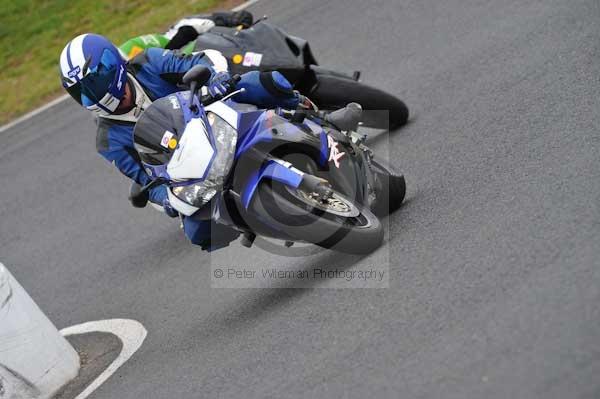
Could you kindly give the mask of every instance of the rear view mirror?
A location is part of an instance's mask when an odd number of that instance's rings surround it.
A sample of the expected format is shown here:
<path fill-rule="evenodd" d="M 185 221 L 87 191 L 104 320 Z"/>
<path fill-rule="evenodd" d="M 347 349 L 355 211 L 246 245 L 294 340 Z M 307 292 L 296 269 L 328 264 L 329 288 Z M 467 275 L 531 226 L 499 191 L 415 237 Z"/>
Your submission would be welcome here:
<path fill-rule="evenodd" d="M 200 87 L 205 85 L 211 77 L 211 73 L 210 69 L 205 66 L 200 65 L 196 65 L 186 72 L 182 78 L 182 82 L 186 85 L 191 86 L 194 82 Z"/>
<path fill-rule="evenodd" d="M 190 87 L 192 98 L 195 96 L 199 88 L 205 85 L 212 76 L 210 69 L 205 66 L 197 65 L 186 72 L 183 77 L 182 82 Z M 195 108 L 192 102 L 190 109 L 194 110 Z"/>

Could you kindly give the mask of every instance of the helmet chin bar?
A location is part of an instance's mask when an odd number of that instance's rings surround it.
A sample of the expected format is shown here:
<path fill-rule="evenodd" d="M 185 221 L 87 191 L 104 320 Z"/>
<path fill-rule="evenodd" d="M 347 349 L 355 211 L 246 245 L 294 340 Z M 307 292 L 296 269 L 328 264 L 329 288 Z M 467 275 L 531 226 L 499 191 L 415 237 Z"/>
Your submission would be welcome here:
<path fill-rule="evenodd" d="M 121 100 L 114 96 L 109 92 L 96 104 L 85 107 L 90 111 L 100 116 L 112 115 L 117 108 Z"/>

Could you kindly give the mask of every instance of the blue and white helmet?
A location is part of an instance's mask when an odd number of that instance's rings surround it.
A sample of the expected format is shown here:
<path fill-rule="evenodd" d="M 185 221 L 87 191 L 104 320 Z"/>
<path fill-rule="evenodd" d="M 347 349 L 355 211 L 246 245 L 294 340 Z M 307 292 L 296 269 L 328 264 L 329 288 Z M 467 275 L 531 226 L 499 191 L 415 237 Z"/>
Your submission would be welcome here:
<path fill-rule="evenodd" d="M 109 115 L 115 111 L 124 95 L 127 78 L 126 67 L 126 62 L 116 47 L 107 39 L 100 35 L 88 33 L 78 36 L 69 42 L 62 51 L 60 58 L 60 64 L 61 78 L 63 86 L 74 99 L 89 110 L 100 115 Z"/>

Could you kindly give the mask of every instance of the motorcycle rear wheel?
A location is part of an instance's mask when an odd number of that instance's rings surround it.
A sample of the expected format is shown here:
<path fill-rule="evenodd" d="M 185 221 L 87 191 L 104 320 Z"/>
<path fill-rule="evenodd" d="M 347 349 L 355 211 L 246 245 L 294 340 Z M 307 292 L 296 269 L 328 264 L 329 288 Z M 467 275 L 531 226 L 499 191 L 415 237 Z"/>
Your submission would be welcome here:
<path fill-rule="evenodd" d="M 406 124 L 409 116 L 409 112 L 408 108 L 404 102 L 396 97 L 384 91 L 348 78 L 320 73 L 316 73 L 317 83 L 308 95 L 310 99 L 316 103 L 320 108 L 333 110 L 341 108 L 352 102 L 360 103 L 364 110 L 383 111 L 387 110 L 388 118 L 385 118 L 385 112 L 364 112 L 363 124 L 370 127 L 394 130 Z"/>

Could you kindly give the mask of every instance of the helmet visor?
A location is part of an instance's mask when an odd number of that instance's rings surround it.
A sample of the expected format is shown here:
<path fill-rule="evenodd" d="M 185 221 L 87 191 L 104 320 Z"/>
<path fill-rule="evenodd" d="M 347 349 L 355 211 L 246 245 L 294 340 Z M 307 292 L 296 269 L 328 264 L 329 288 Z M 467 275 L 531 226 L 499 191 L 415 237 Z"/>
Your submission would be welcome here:
<path fill-rule="evenodd" d="M 66 88 L 67 92 L 79 103 L 85 106 L 91 106 L 99 103 L 100 101 L 110 90 L 115 81 L 115 76 L 120 65 L 119 61 L 113 52 L 109 49 L 105 49 L 102 54 L 100 61 L 95 67 L 89 69 L 89 71 L 82 80 L 69 87 Z"/>

